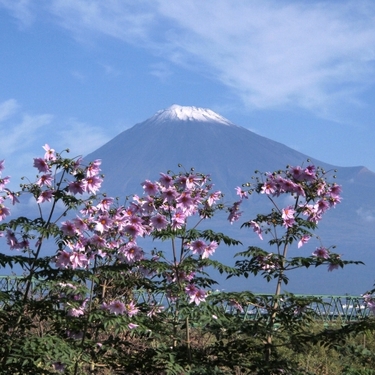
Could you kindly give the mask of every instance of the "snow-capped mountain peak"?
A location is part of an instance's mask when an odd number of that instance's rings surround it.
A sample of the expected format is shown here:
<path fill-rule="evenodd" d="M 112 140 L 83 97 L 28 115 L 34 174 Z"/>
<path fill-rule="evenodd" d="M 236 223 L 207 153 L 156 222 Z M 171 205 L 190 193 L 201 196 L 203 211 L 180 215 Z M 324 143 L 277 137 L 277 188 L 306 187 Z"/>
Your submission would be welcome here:
<path fill-rule="evenodd" d="M 154 116 L 149 119 L 149 121 L 160 123 L 168 121 L 190 121 L 213 122 L 217 122 L 223 124 L 223 125 L 234 126 L 229 120 L 209 109 L 192 106 L 182 106 L 174 104 L 168 108 L 163 110 L 158 111 Z"/>

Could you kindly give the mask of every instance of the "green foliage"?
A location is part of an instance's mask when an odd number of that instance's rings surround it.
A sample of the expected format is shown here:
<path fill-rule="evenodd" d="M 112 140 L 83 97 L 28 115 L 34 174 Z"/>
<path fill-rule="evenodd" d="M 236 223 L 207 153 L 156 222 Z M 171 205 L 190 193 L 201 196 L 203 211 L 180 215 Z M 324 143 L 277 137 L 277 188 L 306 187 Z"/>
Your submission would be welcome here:
<path fill-rule="evenodd" d="M 280 292 L 280 284 L 287 284 L 289 272 L 295 269 L 327 265 L 334 268 L 357 262 L 343 260 L 336 254 L 325 248 L 310 257 L 288 256 L 288 249 L 297 242 L 313 237 L 319 217 L 312 207 L 318 202 L 322 208 L 338 203 L 337 186 L 326 181 L 326 172 L 307 168 L 304 178 L 296 177 L 293 169 L 259 176 L 253 187 L 248 186 L 251 193 L 262 193 L 274 183 L 279 192 L 266 195 L 273 205 L 272 211 L 245 222 L 241 227 L 253 229 L 259 236 L 270 235 L 268 243 L 275 251 L 252 246 L 236 254 L 237 259 L 234 268 L 209 258 L 218 246 L 242 246 L 241 242 L 222 233 L 199 229 L 200 223 L 213 217 L 217 211 L 226 209 L 220 201 L 222 193 L 212 192 L 209 177 L 192 171 L 175 175 L 164 175 L 164 183 L 143 182 L 147 196 L 134 198 L 127 207 L 119 206 L 118 201 L 97 192 L 101 180 L 98 160 L 86 165 L 79 159 L 67 159 L 45 145 L 45 158 L 35 159 L 39 173 L 36 182 L 21 185 L 22 192 L 4 192 L 0 204 L 11 196 L 16 197 L 24 195 L 34 200 L 39 213 L 37 218 L 18 217 L 0 224 L 0 230 L 13 253 L 0 255 L 0 268 L 17 270 L 19 277 L 13 279 L 12 287 L 0 291 L 0 373 L 5 374 L 153 374 L 167 375 L 230 374 L 372 374 L 365 367 L 375 367 L 375 344 L 371 336 L 375 326 L 373 317 L 333 327 L 316 323 L 316 314 L 308 307 L 323 301 Z M 259 274 L 268 282 L 276 281 L 276 292 L 270 296 L 258 296 L 249 291 L 237 292 L 214 292 L 216 281 L 209 276 L 212 268 L 229 277 L 246 277 Z M 147 237 L 158 241 L 158 246 L 146 254 L 136 243 L 136 237 Z M 293 207 L 281 208 L 276 195 L 289 193 L 295 200 Z M 230 222 L 238 219 L 239 201 L 228 209 Z M 189 225 L 190 216 L 195 216 L 194 224 Z M 248 313 L 254 307 L 258 314 Z"/>

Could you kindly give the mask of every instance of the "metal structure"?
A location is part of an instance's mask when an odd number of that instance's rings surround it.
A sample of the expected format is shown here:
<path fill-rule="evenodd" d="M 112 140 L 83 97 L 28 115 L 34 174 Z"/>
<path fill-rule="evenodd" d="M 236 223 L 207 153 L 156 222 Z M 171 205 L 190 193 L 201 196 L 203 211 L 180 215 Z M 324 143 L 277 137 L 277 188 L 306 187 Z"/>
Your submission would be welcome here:
<path fill-rule="evenodd" d="M 319 302 L 312 302 L 306 308 L 315 313 L 315 318 L 324 322 L 337 321 L 347 322 L 359 320 L 371 314 L 370 310 L 366 305 L 363 297 L 346 295 L 342 296 L 328 295 L 294 295 L 294 297 L 307 297 Z M 221 305 L 226 312 L 235 314 L 239 314 L 245 319 L 256 319 L 267 315 L 267 311 L 258 305 L 249 303 L 245 306 L 240 306 L 235 304 L 228 300 Z M 0 276 L 0 292 L 6 292 L 24 289 L 26 282 L 22 277 L 16 276 Z M 137 293 L 137 303 L 151 303 L 160 304 L 166 306 L 171 303 L 165 294 L 151 295 L 144 293 Z M 264 300 L 273 298 L 275 296 L 268 294 L 254 294 L 254 296 Z M 34 286 L 37 281 L 33 281 Z"/>

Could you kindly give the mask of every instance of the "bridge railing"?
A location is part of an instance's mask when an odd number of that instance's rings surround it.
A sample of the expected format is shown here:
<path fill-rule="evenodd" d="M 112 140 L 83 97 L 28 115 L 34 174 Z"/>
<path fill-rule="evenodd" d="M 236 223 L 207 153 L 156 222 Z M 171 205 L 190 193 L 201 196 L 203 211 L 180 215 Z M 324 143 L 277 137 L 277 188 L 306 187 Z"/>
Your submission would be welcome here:
<path fill-rule="evenodd" d="M 339 320 L 345 322 L 358 320 L 367 316 L 371 313 L 362 296 L 344 295 L 305 295 L 295 294 L 294 297 L 305 297 L 310 298 L 315 301 L 310 303 L 306 308 L 315 313 L 315 318 L 324 322 Z M 243 319 L 257 319 L 263 316 L 267 315 L 267 310 L 256 304 L 251 304 L 243 305 L 239 310 L 239 306 L 234 304 L 229 301 L 224 301 L 221 305 L 226 312 L 240 314 Z M 0 276 L 0 292 L 21 291 L 26 287 L 26 282 L 24 278 L 17 276 Z M 162 293 L 151 295 L 145 292 L 137 292 L 136 297 L 138 303 L 152 303 L 167 306 L 171 303 L 166 294 Z M 263 294 L 254 294 L 254 296 L 264 299 L 272 299 L 274 296 L 270 294 Z M 37 280 L 32 280 L 32 288 L 37 284 Z"/>

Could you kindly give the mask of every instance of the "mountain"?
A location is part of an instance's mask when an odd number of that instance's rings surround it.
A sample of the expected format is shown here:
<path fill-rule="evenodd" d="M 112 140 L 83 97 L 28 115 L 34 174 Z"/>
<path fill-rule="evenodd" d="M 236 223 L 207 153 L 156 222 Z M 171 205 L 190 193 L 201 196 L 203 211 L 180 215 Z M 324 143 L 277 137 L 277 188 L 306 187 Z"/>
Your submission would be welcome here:
<path fill-rule="evenodd" d="M 164 110 L 158 111 L 155 115 L 125 131 L 89 155 L 85 156 L 85 160 L 101 159 L 105 181 L 102 189 L 110 195 L 122 197 L 136 193 L 142 193 L 140 183 L 146 179 L 157 179 L 160 172 L 179 171 L 179 164 L 188 171 L 193 167 L 197 171 L 210 174 L 216 189 L 220 190 L 226 194 L 225 201 L 231 202 L 235 199 L 234 188 L 250 180 L 256 169 L 263 172 L 282 169 L 289 165 L 307 164 L 307 159 L 327 170 L 336 170 L 337 182 L 343 186 L 343 202 L 335 209 L 330 211 L 323 220 L 318 231 L 325 246 L 336 245 L 336 251 L 343 254 L 343 259 L 362 260 L 366 262 L 366 266 L 348 266 L 342 270 L 330 273 L 325 269 L 320 269 L 296 272 L 286 290 L 298 293 L 333 294 L 358 294 L 372 288 L 374 280 L 375 258 L 374 250 L 375 238 L 374 226 L 375 222 L 375 174 L 362 166 L 354 167 L 337 167 L 296 151 L 282 144 L 261 136 L 233 123 L 209 109 L 174 105 Z M 250 245 L 267 246 L 265 242 L 259 244 L 252 232 L 244 229 L 240 230 L 238 225 L 228 226 L 223 218 L 212 225 L 241 240 L 246 247 Z M 274 290 L 258 277 L 257 280 L 222 283 L 220 287 L 229 288 L 242 286 L 260 292 Z M 266 199 L 254 196 L 248 203 L 244 219 L 249 219 L 259 213 L 266 213 Z M 234 254 L 242 249 L 225 249 L 216 256 L 223 261 L 231 262 Z M 295 255 L 299 254 L 309 256 L 317 244 L 313 245 L 295 251 Z"/>

